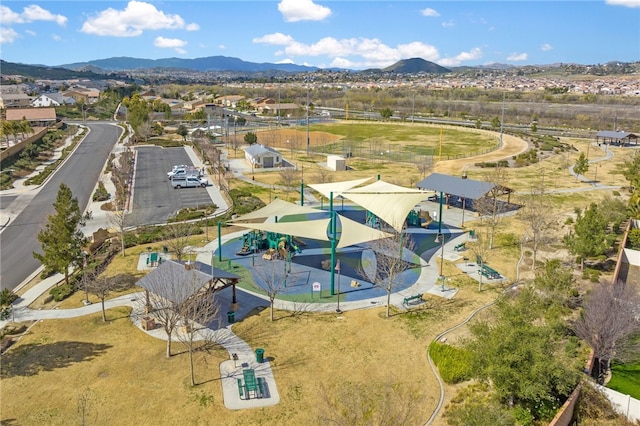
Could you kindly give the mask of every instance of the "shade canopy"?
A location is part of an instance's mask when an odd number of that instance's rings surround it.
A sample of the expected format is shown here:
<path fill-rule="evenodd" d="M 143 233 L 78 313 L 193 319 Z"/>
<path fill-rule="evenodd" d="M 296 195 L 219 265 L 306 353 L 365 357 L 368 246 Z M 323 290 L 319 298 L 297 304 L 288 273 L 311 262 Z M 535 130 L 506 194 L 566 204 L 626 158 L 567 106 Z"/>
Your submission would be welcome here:
<path fill-rule="evenodd" d="M 297 237 L 313 239 L 323 241 L 330 241 L 327 234 L 330 218 L 325 219 L 307 220 L 295 222 L 286 222 L 240 223 L 234 223 L 234 225 L 246 228 L 278 233 L 285 235 L 292 235 Z"/>
<path fill-rule="evenodd" d="M 279 218 L 289 215 L 319 213 L 319 210 L 310 207 L 300 206 L 277 198 L 266 206 L 262 208 L 231 220 L 231 222 L 241 221 L 267 218 L 275 216 Z"/>
<path fill-rule="evenodd" d="M 317 191 L 327 198 L 330 198 L 332 193 L 333 193 L 334 198 L 339 195 L 343 192 L 347 191 L 370 180 L 372 177 L 348 181 L 327 183 L 313 184 L 307 185 L 311 188 Z"/>

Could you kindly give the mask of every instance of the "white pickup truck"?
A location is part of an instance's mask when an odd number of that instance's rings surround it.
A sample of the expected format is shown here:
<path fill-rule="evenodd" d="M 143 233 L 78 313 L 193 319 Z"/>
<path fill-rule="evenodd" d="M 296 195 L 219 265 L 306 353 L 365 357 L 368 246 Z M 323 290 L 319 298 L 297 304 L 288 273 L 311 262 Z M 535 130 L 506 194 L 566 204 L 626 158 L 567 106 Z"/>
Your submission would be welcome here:
<path fill-rule="evenodd" d="M 171 182 L 174 189 L 186 188 L 195 187 L 205 187 L 209 185 L 207 179 L 195 176 L 181 176 L 183 177 L 174 176 Z"/>
<path fill-rule="evenodd" d="M 177 177 L 182 177 L 191 176 L 202 177 L 201 170 L 192 166 L 186 167 L 175 168 L 170 172 L 167 173 L 167 177 L 170 179 Z"/>

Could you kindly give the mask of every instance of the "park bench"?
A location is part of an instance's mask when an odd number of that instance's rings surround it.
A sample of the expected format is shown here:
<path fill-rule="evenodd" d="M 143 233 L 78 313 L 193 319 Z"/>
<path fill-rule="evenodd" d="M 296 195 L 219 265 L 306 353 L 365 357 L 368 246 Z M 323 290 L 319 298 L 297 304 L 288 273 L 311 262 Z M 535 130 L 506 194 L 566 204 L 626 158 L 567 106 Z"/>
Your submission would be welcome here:
<path fill-rule="evenodd" d="M 409 305 L 412 301 L 417 300 L 422 301 L 423 294 L 418 294 L 413 296 L 405 297 L 403 300 L 403 305 Z"/>
<path fill-rule="evenodd" d="M 463 242 L 458 244 L 454 247 L 454 251 L 460 251 L 466 249 L 466 242 Z"/>
<path fill-rule="evenodd" d="M 501 276 L 497 271 L 492 268 L 488 266 L 483 264 L 480 270 L 478 270 L 478 273 L 490 279 L 499 279 Z"/>
<path fill-rule="evenodd" d="M 238 392 L 239 392 L 240 399 L 243 399 L 244 393 L 244 387 L 241 379 L 237 379 Z"/>
<path fill-rule="evenodd" d="M 258 376 L 257 381 L 259 396 L 261 398 L 265 397 L 266 393 L 265 391 L 266 385 L 264 378 Z"/>

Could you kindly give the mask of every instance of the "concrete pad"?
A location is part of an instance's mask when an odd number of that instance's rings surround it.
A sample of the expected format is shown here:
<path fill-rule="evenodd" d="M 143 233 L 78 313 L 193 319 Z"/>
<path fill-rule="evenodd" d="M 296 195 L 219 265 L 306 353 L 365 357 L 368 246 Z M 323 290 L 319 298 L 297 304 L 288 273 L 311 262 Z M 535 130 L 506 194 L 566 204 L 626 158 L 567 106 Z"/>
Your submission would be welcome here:
<path fill-rule="evenodd" d="M 427 293 L 448 299 L 453 298 L 457 293 L 459 289 L 458 288 L 448 287 L 445 284 L 444 288 L 440 285 L 435 285 L 428 290 L 427 289 Z"/>
<path fill-rule="evenodd" d="M 230 360 L 222 362 L 220 366 L 220 373 L 223 391 L 223 398 L 225 407 L 233 410 L 264 407 L 278 404 L 280 400 L 279 394 L 277 388 L 269 362 L 258 363 L 253 359 L 248 359 L 239 355 L 238 361 Z M 249 399 L 240 399 L 237 383 L 237 379 L 243 379 L 243 369 L 253 368 L 256 374 L 256 378 L 264 378 L 266 387 L 265 392 L 266 396 L 262 398 L 253 397 Z"/>

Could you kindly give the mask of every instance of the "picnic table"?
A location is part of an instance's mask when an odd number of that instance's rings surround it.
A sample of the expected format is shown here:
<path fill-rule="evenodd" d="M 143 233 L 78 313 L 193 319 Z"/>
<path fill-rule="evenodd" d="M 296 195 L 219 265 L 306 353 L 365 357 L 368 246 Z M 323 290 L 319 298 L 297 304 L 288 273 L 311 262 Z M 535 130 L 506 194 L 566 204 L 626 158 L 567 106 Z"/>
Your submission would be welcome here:
<path fill-rule="evenodd" d="M 248 400 L 251 398 L 252 391 L 256 397 L 260 397 L 258 390 L 258 385 L 255 374 L 255 370 L 251 369 L 243 369 L 244 386 Z"/>

